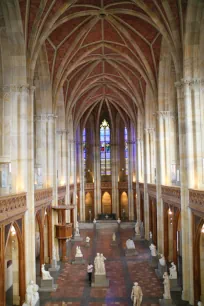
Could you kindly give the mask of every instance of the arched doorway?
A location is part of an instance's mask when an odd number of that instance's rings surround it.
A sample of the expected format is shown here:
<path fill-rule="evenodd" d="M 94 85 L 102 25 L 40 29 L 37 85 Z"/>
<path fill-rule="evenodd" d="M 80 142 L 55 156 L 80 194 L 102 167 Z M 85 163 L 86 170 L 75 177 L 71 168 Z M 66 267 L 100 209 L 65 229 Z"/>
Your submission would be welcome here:
<path fill-rule="evenodd" d="M 121 193 L 120 200 L 121 214 L 122 220 L 125 219 L 127 219 L 127 221 L 129 217 L 128 212 L 129 211 L 128 208 L 128 198 L 127 191 L 126 193 L 125 191 Z"/>
<path fill-rule="evenodd" d="M 204 304 L 204 255 L 203 257 L 204 251 L 204 219 L 201 219 L 197 224 L 196 228 L 195 229 L 194 250 L 194 289 L 195 301 L 195 305 L 197 305 L 198 301 L 202 301 Z M 194 217 L 195 223 L 197 222 L 196 217 Z"/>
<path fill-rule="evenodd" d="M 22 304 L 25 299 L 25 272 L 24 249 L 24 245 L 21 230 L 16 222 L 12 224 L 6 226 L 8 227 L 10 226 L 7 238 L 6 240 L 4 256 L 5 262 L 5 281 L 6 301 L 6 305 L 18 305 Z"/>
<path fill-rule="evenodd" d="M 112 208 L 111 197 L 109 193 L 108 192 L 104 192 L 102 196 L 102 213 L 105 214 L 111 214 L 112 212 Z"/>
<path fill-rule="evenodd" d="M 89 192 L 87 192 L 85 196 L 85 220 L 88 221 L 92 221 L 94 215 L 93 202 L 92 194 Z"/>
<path fill-rule="evenodd" d="M 36 230 L 36 247 L 38 247 L 39 253 L 36 253 L 36 274 L 37 276 L 41 275 L 41 265 L 45 263 L 44 260 L 44 231 L 42 219 L 42 211 L 38 211 L 36 214 L 35 228 Z"/>

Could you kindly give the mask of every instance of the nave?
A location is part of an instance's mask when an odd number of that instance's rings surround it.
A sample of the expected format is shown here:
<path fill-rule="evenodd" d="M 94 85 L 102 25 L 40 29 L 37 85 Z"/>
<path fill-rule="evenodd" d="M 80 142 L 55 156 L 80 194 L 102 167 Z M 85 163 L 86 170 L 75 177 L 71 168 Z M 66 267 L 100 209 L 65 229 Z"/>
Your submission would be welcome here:
<path fill-rule="evenodd" d="M 162 282 L 157 277 L 153 268 L 149 266 L 150 254 L 147 241 L 135 241 L 136 250 L 139 254 L 136 256 L 126 257 L 124 252 L 125 244 L 128 239 L 133 237 L 134 233 L 133 223 L 125 223 L 120 226 L 114 225 L 108 228 L 100 225 L 91 229 L 84 229 L 80 231 L 82 237 L 84 238 L 82 242 L 67 242 L 67 248 L 68 262 L 60 263 L 61 267 L 60 272 L 52 273 L 58 286 L 57 292 L 50 293 L 40 293 L 40 297 L 41 305 L 51 306 L 61 306 L 63 301 L 65 306 L 69 305 L 76 306 L 132 306 L 132 302 L 130 298 L 133 282 L 137 281 L 141 287 L 143 292 L 143 299 L 142 306 L 157 306 L 163 294 L 163 287 Z M 86 269 L 89 260 L 93 263 L 96 252 L 103 253 L 107 260 L 105 261 L 107 276 L 110 281 L 110 288 L 92 288 L 89 286 Z M 80 246 L 83 254 L 86 261 L 86 265 L 72 265 L 71 262 L 74 258 L 75 254 L 76 246 Z M 186 302 L 180 300 L 180 293 L 173 293 L 172 297 L 176 305 L 190 305 Z M 116 234 L 116 240 L 119 246 L 111 246 L 112 235 L 115 230 Z M 89 248 L 85 247 L 85 236 L 89 236 L 91 239 Z M 40 276 L 38 276 L 36 281 L 40 284 Z"/>

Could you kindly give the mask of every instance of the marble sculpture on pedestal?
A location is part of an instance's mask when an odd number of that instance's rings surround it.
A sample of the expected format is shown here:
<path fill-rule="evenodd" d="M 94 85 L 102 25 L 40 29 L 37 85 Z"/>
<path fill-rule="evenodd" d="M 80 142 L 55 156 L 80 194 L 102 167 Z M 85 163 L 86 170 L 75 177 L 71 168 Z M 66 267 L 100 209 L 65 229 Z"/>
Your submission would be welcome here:
<path fill-rule="evenodd" d="M 112 241 L 115 242 L 116 240 L 116 236 L 115 231 L 112 236 Z"/>
<path fill-rule="evenodd" d="M 131 294 L 131 298 L 133 302 L 133 306 L 140 306 L 142 302 L 143 295 L 141 287 L 139 286 L 137 282 L 135 282 L 133 286 Z"/>
<path fill-rule="evenodd" d="M 177 279 L 177 269 L 175 264 L 174 263 L 173 261 L 171 264 L 171 267 L 169 268 L 170 274 L 169 278 L 172 279 Z"/>
<path fill-rule="evenodd" d="M 156 246 L 153 244 L 152 243 L 149 247 L 149 248 L 151 252 L 151 256 L 157 256 Z"/>
<path fill-rule="evenodd" d="M 164 272 L 163 278 L 164 280 L 163 285 L 164 283 L 164 291 L 163 298 L 166 299 L 171 299 L 170 288 L 170 284 L 169 277 L 167 272 Z"/>
<path fill-rule="evenodd" d="M 106 273 L 105 266 L 105 262 L 103 262 L 107 259 L 102 255 L 104 254 L 97 253 L 97 256 L 96 256 L 94 261 L 95 275 L 105 275 Z"/>
<path fill-rule="evenodd" d="M 23 306 L 35 306 L 39 299 L 39 294 L 38 292 L 39 286 L 32 281 L 31 280 L 26 290 L 26 295 L 25 304 L 24 302 Z"/>
<path fill-rule="evenodd" d="M 140 228 L 138 220 L 135 225 L 135 233 L 136 235 L 140 235 Z"/>
<path fill-rule="evenodd" d="M 165 266 L 166 265 L 166 261 L 164 255 L 162 254 L 160 254 L 161 258 L 160 257 L 159 262 L 161 266 Z"/>
<path fill-rule="evenodd" d="M 45 264 L 42 264 L 41 270 L 42 274 L 42 279 L 45 280 L 52 279 L 51 275 L 50 275 L 49 271 L 46 271 L 45 268 Z"/>
<path fill-rule="evenodd" d="M 76 249 L 76 253 L 75 257 L 83 257 L 83 255 L 81 251 L 80 246 L 77 246 Z"/>
<path fill-rule="evenodd" d="M 85 241 L 87 242 L 85 243 L 90 243 L 90 239 L 91 241 L 90 237 L 87 236 Z"/>
<path fill-rule="evenodd" d="M 76 227 L 75 232 L 75 236 L 79 236 L 80 235 L 79 228 L 79 224 L 77 220 L 76 223 Z"/>
<path fill-rule="evenodd" d="M 135 245 L 133 241 L 134 240 L 129 239 L 126 241 L 126 245 L 127 249 L 135 249 Z"/>

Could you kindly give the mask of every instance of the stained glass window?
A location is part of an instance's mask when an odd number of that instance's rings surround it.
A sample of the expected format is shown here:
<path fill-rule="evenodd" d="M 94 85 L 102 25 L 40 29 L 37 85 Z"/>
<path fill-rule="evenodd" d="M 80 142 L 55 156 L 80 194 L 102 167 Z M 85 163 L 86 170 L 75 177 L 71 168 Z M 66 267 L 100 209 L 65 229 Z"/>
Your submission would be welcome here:
<path fill-rule="evenodd" d="M 124 138 L 125 150 L 124 154 L 125 152 L 124 157 L 125 155 L 125 173 L 127 176 L 128 172 L 128 132 L 126 126 L 124 129 Z"/>
<path fill-rule="evenodd" d="M 100 151 L 101 169 L 101 175 L 111 175 L 111 158 L 110 139 L 110 128 L 108 122 L 104 119 L 101 125 L 100 126 Z"/>
<path fill-rule="evenodd" d="M 84 174 L 86 171 L 86 156 L 87 152 L 86 145 L 86 130 L 84 127 L 83 132 L 83 136 L 82 134 L 83 142 L 83 153 L 84 167 Z"/>

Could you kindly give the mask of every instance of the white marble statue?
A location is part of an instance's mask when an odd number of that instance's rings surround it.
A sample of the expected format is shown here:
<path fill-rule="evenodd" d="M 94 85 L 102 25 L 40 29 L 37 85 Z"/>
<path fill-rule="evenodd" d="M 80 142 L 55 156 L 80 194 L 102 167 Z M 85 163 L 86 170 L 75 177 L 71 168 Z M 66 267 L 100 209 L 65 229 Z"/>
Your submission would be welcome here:
<path fill-rule="evenodd" d="M 95 274 L 98 275 L 102 275 L 106 274 L 105 267 L 105 263 L 103 262 L 107 259 L 102 255 L 104 254 L 101 254 L 97 253 L 97 254 L 94 261 Z"/>
<path fill-rule="evenodd" d="M 77 246 L 76 248 L 76 252 L 75 257 L 83 257 L 83 255 L 81 251 L 80 246 Z"/>
<path fill-rule="evenodd" d="M 127 249 L 135 249 L 135 245 L 133 241 L 134 240 L 129 239 L 126 241 L 126 245 Z"/>
<path fill-rule="evenodd" d="M 50 275 L 49 271 L 46 271 L 45 268 L 45 264 L 42 264 L 41 270 L 42 274 L 42 278 L 43 280 L 52 279 L 51 275 Z"/>
<path fill-rule="evenodd" d="M 112 241 L 115 242 L 116 240 L 116 236 L 115 231 L 112 236 Z"/>
<path fill-rule="evenodd" d="M 54 260 L 56 260 L 56 251 L 55 247 L 53 247 L 52 258 Z"/>
<path fill-rule="evenodd" d="M 173 279 L 177 279 L 177 269 L 175 264 L 174 263 L 173 261 L 171 264 L 171 267 L 169 269 L 170 273 L 170 277 L 168 278 Z"/>
<path fill-rule="evenodd" d="M 142 302 L 143 294 L 141 287 L 139 286 L 137 282 L 135 282 L 132 288 L 131 297 L 131 298 L 133 302 L 133 306 L 140 306 Z"/>
<path fill-rule="evenodd" d="M 90 237 L 87 236 L 85 241 L 87 242 L 85 243 L 90 243 L 90 239 L 91 241 Z"/>
<path fill-rule="evenodd" d="M 150 230 L 149 234 L 149 238 L 151 241 L 152 237 L 152 232 Z"/>
<path fill-rule="evenodd" d="M 33 283 L 35 282 L 31 281 L 30 282 L 26 290 L 26 295 L 25 304 L 24 302 L 23 306 L 35 306 L 37 302 L 39 299 L 39 294 L 38 292 L 39 286 Z"/>
<path fill-rule="evenodd" d="M 199 300 L 197 305 L 199 306 L 203 306 L 203 303 L 200 301 Z"/>
<path fill-rule="evenodd" d="M 79 228 L 79 224 L 77 220 L 76 222 L 75 235 L 76 236 L 80 236 Z"/>
<path fill-rule="evenodd" d="M 122 223 L 121 222 L 120 218 L 118 218 L 117 221 L 118 224 Z"/>
<path fill-rule="evenodd" d="M 163 285 L 164 283 L 164 291 L 163 298 L 166 299 L 171 299 L 170 288 L 170 284 L 169 277 L 167 272 L 164 272 L 163 278 L 164 280 Z"/>
<path fill-rule="evenodd" d="M 93 223 L 96 224 L 96 219 L 94 217 Z"/>
<path fill-rule="evenodd" d="M 152 243 L 149 247 L 149 248 L 151 252 L 151 256 L 157 256 L 156 246 L 153 244 Z"/>
<path fill-rule="evenodd" d="M 164 255 L 162 254 L 160 254 L 161 258 L 160 257 L 159 262 L 161 266 L 165 266 L 166 265 L 166 261 Z"/>
<path fill-rule="evenodd" d="M 140 235 L 140 226 L 138 220 L 135 225 L 135 233 L 136 235 Z"/>
<path fill-rule="evenodd" d="M 100 274 L 104 275 L 105 274 L 106 274 L 105 266 L 105 262 L 106 258 L 104 257 L 102 253 L 100 255 Z"/>

